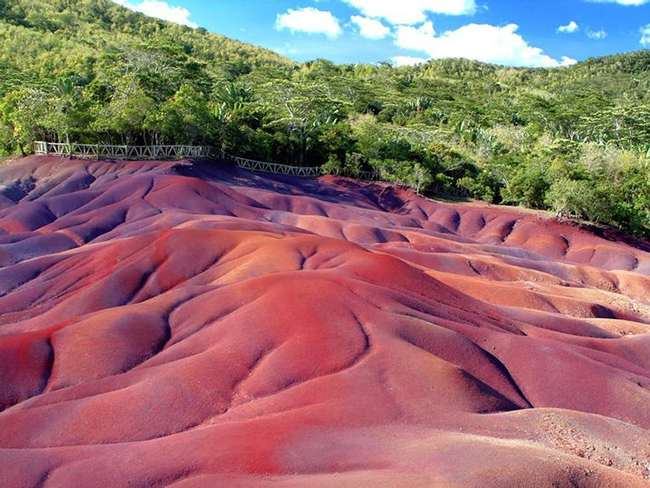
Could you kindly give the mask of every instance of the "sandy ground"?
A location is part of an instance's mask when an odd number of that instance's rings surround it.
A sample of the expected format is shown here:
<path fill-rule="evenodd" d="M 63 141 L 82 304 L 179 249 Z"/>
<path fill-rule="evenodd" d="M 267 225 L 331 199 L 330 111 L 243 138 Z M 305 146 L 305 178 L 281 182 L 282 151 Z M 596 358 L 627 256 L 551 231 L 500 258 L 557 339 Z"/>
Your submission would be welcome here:
<path fill-rule="evenodd" d="M 209 163 L 117 163 L 33 157 L 0 168 L 0 485 L 13 487 L 126 486 L 650 486 L 650 256 L 647 243 L 601 236 L 527 212 L 479 204 L 434 202 L 382 184 L 327 177 L 318 181 L 260 175 Z"/>

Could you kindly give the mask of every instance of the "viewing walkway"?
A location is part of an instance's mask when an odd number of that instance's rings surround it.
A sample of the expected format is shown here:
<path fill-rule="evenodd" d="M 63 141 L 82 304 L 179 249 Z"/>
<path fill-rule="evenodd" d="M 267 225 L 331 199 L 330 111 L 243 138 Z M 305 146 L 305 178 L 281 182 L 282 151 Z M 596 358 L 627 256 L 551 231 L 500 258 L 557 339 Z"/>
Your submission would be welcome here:
<path fill-rule="evenodd" d="M 142 146 L 118 145 L 82 144 L 72 143 L 55 143 L 40 141 L 35 141 L 34 146 L 36 154 L 46 155 L 73 156 L 90 159 L 109 159 L 142 160 L 197 158 L 205 158 L 212 157 L 214 152 L 211 146 L 162 145 Z"/>
<path fill-rule="evenodd" d="M 363 180 L 372 181 L 384 181 L 378 173 L 361 171 L 357 172 L 335 171 L 331 173 L 324 173 L 321 167 L 303 167 L 258 161 L 237 156 L 233 156 L 210 146 L 166 145 L 139 146 L 66 143 L 54 143 L 37 140 L 34 144 L 34 152 L 39 155 L 52 155 L 74 157 L 89 159 L 147 160 L 171 160 L 187 158 L 211 158 L 231 161 L 238 167 L 250 171 L 293 176 L 314 178 L 327 174 L 331 174 Z M 389 182 L 401 186 L 408 186 L 397 182 Z"/>

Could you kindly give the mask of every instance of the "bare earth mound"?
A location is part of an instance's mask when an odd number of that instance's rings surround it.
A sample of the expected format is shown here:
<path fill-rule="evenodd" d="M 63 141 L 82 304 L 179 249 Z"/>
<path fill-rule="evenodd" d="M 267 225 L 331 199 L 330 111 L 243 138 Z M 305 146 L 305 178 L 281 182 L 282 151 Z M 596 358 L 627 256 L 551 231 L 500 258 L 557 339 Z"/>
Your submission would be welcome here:
<path fill-rule="evenodd" d="M 649 486 L 650 480 L 650 254 L 645 243 L 616 241 L 527 213 L 490 206 L 437 203 L 382 185 L 328 177 L 317 181 L 255 175 L 218 164 L 94 162 L 38 157 L 0 168 L 0 485 L 9 487 L 144 486 Z"/>

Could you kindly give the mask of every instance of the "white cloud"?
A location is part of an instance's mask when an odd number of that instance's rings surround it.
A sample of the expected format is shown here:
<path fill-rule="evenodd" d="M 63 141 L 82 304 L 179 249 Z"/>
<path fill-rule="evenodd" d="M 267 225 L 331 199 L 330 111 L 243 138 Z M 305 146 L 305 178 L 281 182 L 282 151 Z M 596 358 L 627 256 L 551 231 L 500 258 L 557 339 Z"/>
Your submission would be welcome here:
<path fill-rule="evenodd" d="M 394 65 L 399 67 L 404 66 L 409 66 L 426 63 L 428 60 L 424 58 L 419 57 L 403 56 L 395 56 L 390 59 Z"/>
<path fill-rule="evenodd" d="M 598 31 L 594 31 L 589 28 L 587 28 L 586 33 L 587 37 L 591 39 L 601 40 L 606 38 L 608 34 L 607 33 L 607 32 L 602 29 Z"/>
<path fill-rule="evenodd" d="M 365 16 L 376 18 L 383 18 L 393 24 L 403 24 L 412 25 L 425 21 L 428 13 L 452 15 L 470 15 L 476 12 L 476 5 L 475 0 L 342 0 L 361 11 Z"/>
<path fill-rule="evenodd" d="M 183 7 L 170 5 L 166 1 L 154 0 L 143 0 L 139 1 L 121 0 L 113 0 L 117 3 L 127 8 L 144 14 L 148 16 L 153 17 L 196 28 L 197 24 L 189 20 L 191 14 L 189 10 Z"/>
<path fill-rule="evenodd" d="M 557 32 L 562 33 L 573 33 L 577 32 L 580 28 L 578 24 L 574 21 L 570 21 L 567 25 L 562 25 L 558 27 Z"/>
<path fill-rule="evenodd" d="M 333 16 L 331 12 L 327 11 L 323 11 L 310 7 L 298 9 L 288 9 L 286 13 L 277 15 L 276 24 L 276 30 L 288 29 L 292 32 L 305 32 L 311 34 L 324 34 L 331 38 L 335 38 L 339 36 L 342 31 L 337 18 Z"/>
<path fill-rule="evenodd" d="M 641 35 L 640 44 L 646 47 L 650 47 L 650 23 L 640 28 Z"/>
<path fill-rule="evenodd" d="M 390 33 L 390 29 L 379 21 L 378 20 L 360 16 L 352 16 L 351 21 L 358 26 L 361 36 L 370 39 L 382 39 Z"/>
<path fill-rule="evenodd" d="M 449 31 L 437 36 L 432 22 L 426 22 L 421 27 L 403 26 L 397 26 L 395 44 L 400 47 L 407 49 L 424 52 L 433 59 L 456 57 L 506 65 L 540 67 L 554 67 L 572 64 L 575 60 L 565 57 L 559 61 L 543 53 L 542 49 L 530 45 L 516 32 L 519 27 L 515 24 L 510 24 L 503 27 L 499 27 L 486 24 L 468 24 L 453 31 Z"/>
<path fill-rule="evenodd" d="M 616 3 L 620 5 L 627 6 L 640 6 L 650 2 L 650 0 L 586 0 L 593 3 Z"/>
<path fill-rule="evenodd" d="M 566 56 L 562 56 L 560 66 L 567 67 L 571 66 L 577 63 L 577 60 L 571 58 Z"/>
<path fill-rule="evenodd" d="M 417 51 L 427 52 L 428 54 L 432 55 L 428 47 L 431 43 L 436 41 L 435 35 L 436 33 L 432 22 L 428 21 L 419 27 L 403 26 L 398 26 L 396 30 L 396 37 L 395 44 L 400 47 Z"/>

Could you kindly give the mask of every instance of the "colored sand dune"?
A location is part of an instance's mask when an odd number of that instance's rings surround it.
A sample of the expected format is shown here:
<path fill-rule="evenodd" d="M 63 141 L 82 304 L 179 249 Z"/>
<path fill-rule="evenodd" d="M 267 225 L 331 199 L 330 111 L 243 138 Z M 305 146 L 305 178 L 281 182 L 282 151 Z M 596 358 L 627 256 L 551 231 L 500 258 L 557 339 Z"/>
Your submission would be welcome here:
<path fill-rule="evenodd" d="M 0 169 L 0 486 L 9 486 L 565 486 L 649 486 L 650 468 L 650 255 L 647 244 L 548 220 L 534 213 L 483 205 L 436 203 L 387 185 L 327 177 L 317 180 L 257 175 L 218 164 L 94 162 L 36 156 Z"/>

